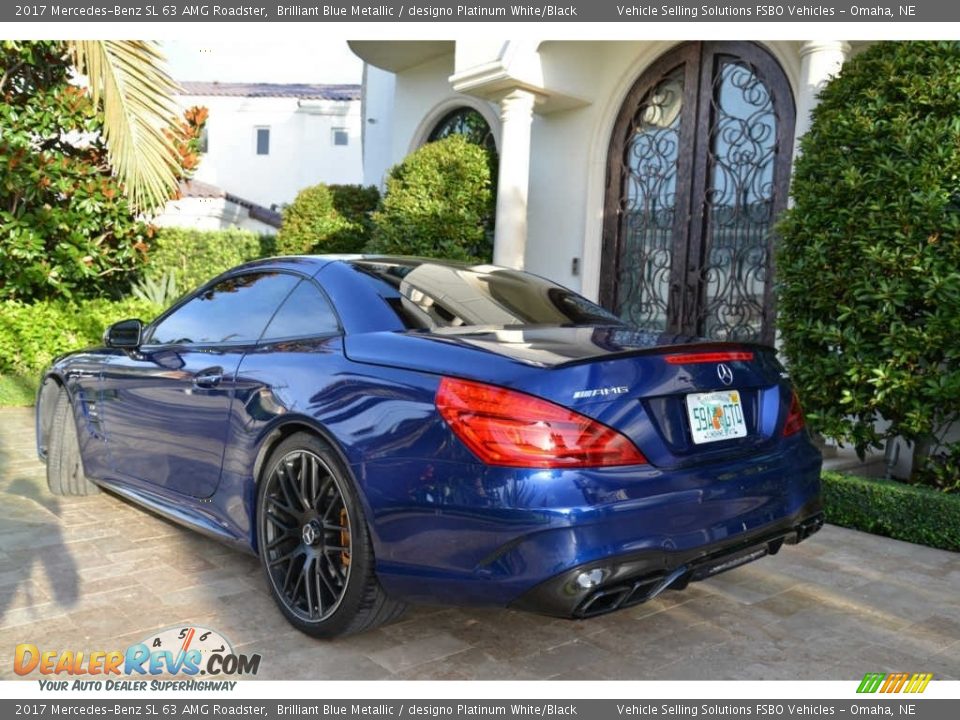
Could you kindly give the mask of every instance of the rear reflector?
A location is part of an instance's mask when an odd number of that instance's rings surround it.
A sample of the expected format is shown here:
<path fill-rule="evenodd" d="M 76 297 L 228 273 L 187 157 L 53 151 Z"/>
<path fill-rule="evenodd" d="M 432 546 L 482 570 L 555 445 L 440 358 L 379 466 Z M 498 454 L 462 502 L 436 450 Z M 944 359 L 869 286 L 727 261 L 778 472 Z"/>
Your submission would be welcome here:
<path fill-rule="evenodd" d="M 721 351 L 719 352 L 705 352 L 667 355 L 665 358 L 668 363 L 673 364 L 687 364 L 706 363 L 730 361 L 752 361 L 755 354 L 751 351 Z"/>
<path fill-rule="evenodd" d="M 646 464 L 646 459 L 627 437 L 605 425 L 559 405 L 527 394 L 481 383 L 451 378 L 442 378 L 435 400 L 437 409 L 459 439 L 482 461 L 490 465 L 533 468 L 578 468 Z"/>
<path fill-rule="evenodd" d="M 805 420 L 801 406 L 795 390 L 792 394 L 790 407 L 785 421 L 782 436 L 787 437 L 797 433 L 805 426 Z"/>

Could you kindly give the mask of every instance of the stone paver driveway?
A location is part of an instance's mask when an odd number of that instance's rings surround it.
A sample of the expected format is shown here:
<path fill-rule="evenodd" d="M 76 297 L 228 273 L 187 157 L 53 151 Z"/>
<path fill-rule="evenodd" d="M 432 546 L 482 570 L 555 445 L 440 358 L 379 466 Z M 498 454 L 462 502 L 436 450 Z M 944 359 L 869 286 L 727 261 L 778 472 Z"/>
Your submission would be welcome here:
<path fill-rule="evenodd" d="M 257 561 L 140 510 L 107 493 L 88 498 L 57 498 L 47 492 L 43 466 L 34 458 L 32 410 L 0 408 L 0 677 L 13 678 L 12 655 L 15 644 L 28 641 L 49 649 L 120 649 L 157 629 L 180 624 L 199 624 L 219 630 L 242 652 L 258 652 L 264 657 L 259 678 L 289 679 L 859 679 L 867 671 L 928 671 L 942 678 L 960 678 L 960 554 L 939 551 L 830 526 L 799 547 L 786 547 L 780 554 L 623 612 L 578 623 L 497 609 L 412 608 L 401 621 L 364 635 L 332 642 L 314 641 L 289 627 L 269 598 Z"/>

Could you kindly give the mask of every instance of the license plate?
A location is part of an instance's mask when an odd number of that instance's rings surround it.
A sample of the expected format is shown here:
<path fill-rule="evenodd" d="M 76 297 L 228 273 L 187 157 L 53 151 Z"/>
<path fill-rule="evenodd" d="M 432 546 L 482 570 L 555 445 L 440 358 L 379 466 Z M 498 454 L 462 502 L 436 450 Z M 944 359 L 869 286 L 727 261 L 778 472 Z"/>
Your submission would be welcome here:
<path fill-rule="evenodd" d="M 743 414 L 741 396 L 737 390 L 704 393 L 686 395 L 686 402 L 692 437 L 695 444 L 700 444 L 747 436 L 747 430 Z"/>

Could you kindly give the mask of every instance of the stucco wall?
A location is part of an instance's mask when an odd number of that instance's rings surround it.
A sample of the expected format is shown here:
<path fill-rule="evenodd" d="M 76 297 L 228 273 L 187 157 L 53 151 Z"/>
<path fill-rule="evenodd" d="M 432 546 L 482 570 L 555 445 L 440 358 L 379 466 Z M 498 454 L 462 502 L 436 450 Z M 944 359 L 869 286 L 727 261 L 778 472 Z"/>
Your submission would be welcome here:
<path fill-rule="evenodd" d="M 262 234 L 273 235 L 277 233 L 277 228 L 250 217 L 249 212 L 246 208 L 222 198 L 207 198 L 187 197 L 168 202 L 162 214 L 153 219 L 153 223 L 161 227 L 179 227 L 203 230 L 216 230 L 232 228 L 238 228 Z"/>
<path fill-rule="evenodd" d="M 198 105 L 208 107 L 210 114 L 207 125 L 208 151 L 202 160 L 195 179 L 217 186 L 237 196 L 267 207 L 290 202 L 302 188 L 319 183 L 361 183 L 363 178 L 360 101 L 334 102 L 303 101 L 303 108 L 297 98 L 262 98 L 206 96 L 183 96 L 178 99 L 183 107 Z M 256 155 L 256 127 L 270 127 L 269 155 Z M 348 128 L 349 142 L 348 146 L 334 146 L 332 138 L 332 128 Z"/>
<path fill-rule="evenodd" d="M 396 75 L 372 68 L 368 68 L 366 92 L 368 106 L 365 110 L 367 120 L 374 119 L 375 123 L 365 122 L 364 176 L 366 183 L 382 185 L 388 171 L 424 142 L 431 129 L 446 113 L 457 107 L 468 105 L 480 111 L 492 126 L 495 138 L 499 139 L 499 128 L 495 106 L 489 102 L 453 91 L 448 80 L 454 69 L 454 57 L 452 53 L 409 69 Z M 386 115 L 383 98 L 393 94 L 393 108 L 388 121 L 381 121 L 381 116 Z"/>

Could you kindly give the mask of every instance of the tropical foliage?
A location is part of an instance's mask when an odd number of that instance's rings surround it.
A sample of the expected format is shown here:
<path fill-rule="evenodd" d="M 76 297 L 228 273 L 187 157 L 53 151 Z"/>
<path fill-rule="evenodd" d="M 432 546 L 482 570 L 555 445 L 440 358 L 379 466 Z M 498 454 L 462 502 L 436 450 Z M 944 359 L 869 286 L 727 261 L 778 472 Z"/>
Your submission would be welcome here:
<path fill-rule="evenodd" d="M 145 229 L 111 170 L 100 119 L 88 93 L 70 82 L 71 60 L 62 42 L 23 43 L 6 41 L 0 43 L 0 171 L 0 298 L 31 299 L 109 290 L 128 283 L 127 277 L 141 263 L 147 248 Z"/>
<path fill-rule="evenodd" d="M 100 344 L 104 328 L 121 319 L 138 317 L 144 320 L 151 320 L 162 308 L 146 300 L 131 298 L 120 301 L 101 299 L 74 301 L 61 299 L 40 301 L 28 304 L 17 301 L 0 301 L 0 374 L 15 377 L 25 377 L 35 381 L 45 366 L 58 354 Z"/>
<path fill-rule="evenodd" d="M 122 293 L 147 254 L 152 229 L 138 220 L 138 210 L 149 204 L 151 182 L 138 190 L 136 177 L 153 172 L 151 161 L 130 160 L 126 155 L 150 152 L 151 141 L 140 141 L 144 126 L 156 124 L 156 119 L 131 121 L 123 111 L 110 109 L 107 92 L 101 93 L 108 115 L 99 112 L 95 96 L 73 82 L 73 59 L 66 44 L 58 42 L 5 42 L 0 43 L 0 214 L 0 298 L 33 299 Z M 174 181 L 190 173 L 198 164 L 197 141 L 206 118 L 206 109 L 192 108 L 179 121 L 169 116 L 166 127 L 160 130 L 170 155 Z M 111 92 L 135 93 L 136 85 L 154 79 L 155 73 L 144 69 L 136 79 L 120 82 L 124 72 L 112 72 Z M 88 49 L 82 56 L 89 69 L 110 74 L 103 59 Z M 129 101 L 132 116 L 148 114 L 149 103 Z M 121 175 L 132 178 L 129 185 L 113 171 L 113 156 L 125 164 Z M 129 65 L 136 56 L 119 55 L 126 73 L 135 73 Z M 110 116 L 114 126 L 128 124 L 134 129 L 109 131 Z M 132 136 L 136 147 L 128 145 Z"/>
<path fill-rule="evenodd" d="M 159 284 L 165 277 L 172 276 L 177 291 L 184 293 L 192 290 L 220 273 L 244 262 L 275 253 L 275 238 L 271 236 L 262 236 L 250 231 L 238 229 L 230 229 L 211 231 L 172 227 L 158 229 L 152 241 L 150 252 L 142 272 L 145 278 Z"/>
<path fill-rule="evenodd" d="M 94 107 L 102 110 L 102 130 L 109 163 L 125 188 L 129 201 L 138 211 L 150 211 L 162 206 L 175 193 L 182 167 L 178 161 L 177 147 L 179 142 L 177 125 L 173 121 L 179 114 L 173 96 L 178 86 L 166 71 L 163 57 L 155 43 L 147 41 L 87 40 L 68 42 L 77 69 L 87 77 Z"/>

